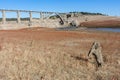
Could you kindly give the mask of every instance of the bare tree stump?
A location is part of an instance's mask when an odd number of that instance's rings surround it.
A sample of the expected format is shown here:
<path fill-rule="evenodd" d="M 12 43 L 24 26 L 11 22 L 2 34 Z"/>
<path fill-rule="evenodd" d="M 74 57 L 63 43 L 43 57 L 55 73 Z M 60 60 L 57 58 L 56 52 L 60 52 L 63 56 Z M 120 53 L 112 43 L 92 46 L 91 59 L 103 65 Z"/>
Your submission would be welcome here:
<path fill-rule="evenodd" d="M 98 67 L 103 65 L 103 58 L 101 50 L 102 52 L 102 48 L 99 42 L 94 42 L 88 54 L 88 58 L 89 57 L 92 55 L 93 55 L 97 63 Z"/>

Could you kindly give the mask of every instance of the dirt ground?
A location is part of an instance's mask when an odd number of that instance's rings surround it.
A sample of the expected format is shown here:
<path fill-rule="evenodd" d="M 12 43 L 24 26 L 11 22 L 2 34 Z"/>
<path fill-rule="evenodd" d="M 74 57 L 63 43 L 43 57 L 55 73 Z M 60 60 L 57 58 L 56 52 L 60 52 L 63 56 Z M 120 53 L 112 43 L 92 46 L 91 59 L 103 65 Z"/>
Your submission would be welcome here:
<path fill-rule="evenodd" d="M 106 32 L 86 31 L 57 31 L 53 29 L 43 28 L 29 28 L 31 29 L 11 30 L 1 30 L 0 33 L 0 79 L 3 80 L 120 80 L 120 33 Z M 102 52 L 104 60 L 104 63 L 102 67 L 97 68 L 95 62 L 91 62 L 87 59 L 87 55 L 90 49 L 92 44 L 95 40 L 101 43 L 102 47 Z"/>

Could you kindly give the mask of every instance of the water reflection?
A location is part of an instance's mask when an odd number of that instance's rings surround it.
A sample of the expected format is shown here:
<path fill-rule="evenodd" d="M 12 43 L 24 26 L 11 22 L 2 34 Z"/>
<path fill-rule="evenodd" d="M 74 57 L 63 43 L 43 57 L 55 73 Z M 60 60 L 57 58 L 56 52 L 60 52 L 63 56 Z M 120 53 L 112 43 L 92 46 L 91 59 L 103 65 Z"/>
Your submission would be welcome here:
<path fill-rule="evenodd" d="M 93 31 L 91 30 L 95 31 L 93 30 L 97 31 L 101 31 L 114 32 L 120 32 L 120 28 L 91 28 L 79 27 L 74 26 L 70 26 L 68 27 L 56 28 L 56 30 L 61 30 L 70 31 L 74 31 L 78 30 L 76 31 L 83 30 L 87 30 L 90 31 L 88 30 Z"/>
<path fill-rule="evenodd" d="M 120 32 L 120 28 L 89 28 L 90 30 L 94 30 L 103 31 L 116 32 Z"/>

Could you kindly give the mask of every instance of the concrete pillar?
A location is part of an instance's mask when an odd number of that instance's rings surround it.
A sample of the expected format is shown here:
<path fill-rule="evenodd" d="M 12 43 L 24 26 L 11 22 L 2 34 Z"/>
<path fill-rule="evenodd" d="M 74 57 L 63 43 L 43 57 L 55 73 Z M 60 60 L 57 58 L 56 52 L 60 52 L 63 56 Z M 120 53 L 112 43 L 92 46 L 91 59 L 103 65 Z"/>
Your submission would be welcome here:
<path fill-rule="evenodd" d="M 44 14 L 44 18 L 46 18 L 46 11 Z"/>
<path fill-rule="evenodd" d="M 48 19 L 48 14 L 50 13 L 46 12 L 46 19 Z"/>
<path fill-rule="evenodd" d="M 41 15 L 43 15 L 43 20 L 45 17 L 45 12 Z"/>
<path fill-rule="evenodd" d="M 43 15 L 41 11 L 40 14 L 40 19 L 43 19 Z"/>
<path fill-rule="evenodd" d="M 17 14 L 17 22 L 20 23 L 21 22 L 20 17 L 20 11 L 18 9 Z"/>
<path fill-rule="evenodd" d="M 47 16 L 47 12 L 45 12 L 45 19 Z"/>
<path fill-rule="evenodd" d="M 74 13 L 71 13 L 71 17 L 74 17 Z"/>
<path fill-rule="evenodd" d="M 32 12 L 29 12 L 30 18 L 30 22 L 32 22 Z"/>
<path fill-rule="evenodd" d="M 49 19 L 49 18 L 51 14 L 52 13 L 47 12 L 47 19 Z"/>
<path fill-rule="evenodd" d="M 5 24 L 6 23 L 6 19 L 5 10 L 2 10 L 2 23 Z"/>
<path fill-rule="evenodd" d="M 43 14 L 43 20 L 45 17 L 45 11 Z"/>
<path fill-rule="evenodd" d="M 65 16 L 68 14 L 64 14 L 63 17 L 63 18 L 65 21 L 67 17 Z"/>
<path fill-rule="evenodd" d="M 47 16 L 47 20 L 48 18 L 49 20 L 51 13 L 48 12 Z"/>

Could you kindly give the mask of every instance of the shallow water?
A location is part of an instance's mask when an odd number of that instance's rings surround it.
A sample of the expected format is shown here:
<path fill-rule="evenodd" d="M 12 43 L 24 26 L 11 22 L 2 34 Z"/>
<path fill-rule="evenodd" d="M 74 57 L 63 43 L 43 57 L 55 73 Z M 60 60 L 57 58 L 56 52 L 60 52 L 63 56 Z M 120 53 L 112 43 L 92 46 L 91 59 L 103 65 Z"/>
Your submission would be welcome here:
<path fill-rule="evenodd" d="M 80 28 L 73 26 L 68 26 L 70 27 L 57 28 L 55 29 L 58 30 L 66 30 L 64 31 L 69 30 L 71 31 L 72 29 L 73 31 L 76 30 L 93 30 L 102 31 L 107 32 L 105 31 L 110 32 L 120 32 L 120 28 L 86 28 L 82 27 L 84 28 L 78 27 Z"/>
<path fill-rule="evenodd" d="M 114 32 L 120 32 L 120 28 L 88 28 L 91 30 L 96 30 L 101 31 Z"/>

